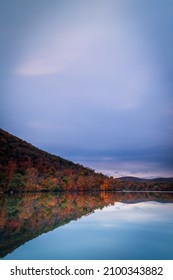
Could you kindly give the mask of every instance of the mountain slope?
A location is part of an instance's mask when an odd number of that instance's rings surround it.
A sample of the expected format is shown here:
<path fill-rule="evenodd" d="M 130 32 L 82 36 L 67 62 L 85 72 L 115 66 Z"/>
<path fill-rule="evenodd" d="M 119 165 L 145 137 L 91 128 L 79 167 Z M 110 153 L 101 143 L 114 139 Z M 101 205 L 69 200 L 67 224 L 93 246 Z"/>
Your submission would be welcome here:
<path fill-rule="evenodd" d="M 128 177 L 116 179 L 112 177 L 108 177 L 100 173 L 95 173 L 92 169 L 84 167 L 80 164 L 76 164 L 70 161 L 41 150 L 13 135 L 1 129 L 0 130 L 0 192 L 7 192 L 54 191 L 112 191 L 123 191 L 121 190 L 129 191 L 173 191 L 173 181 L 167 179 L 145 180 L 138 178 Z"/>
<path fill-rule="evenodd" d="M 0 163 L 3 164 L 8 164 L 9 161 L 14 161 L 18 164 L 17 165 L 20 170 L 24 170 L 27 166 L 31 166 L 31 165 L 39 167 L 40 172 L 41 170 L 42 172 L 44 168 L 49 168 L 49 166 L 60 169 L 61 170 L 65 168 L 80 168 L 78 167 L 80 166 L 68 160 L 66 160 L 58 156 L 53 155 L 49 153 L 39 149 L 17 137 L 12 135 L 5 131 L 1 129 L 0 130 Z"/>
<path fill-rule="evenodd" d="M 4 191 L 16 191 L 20 190 L 31 191 L 41 190 L 50 191 L 61 190 L 82 189 L 90 184 L 93 188 L 101 184 L 106 177 L 101 174 L 97 174 L 92 170 L 64 159 L 41 150 L 17 137 L 10 134 L 0 128 L 0 188 Z"/>

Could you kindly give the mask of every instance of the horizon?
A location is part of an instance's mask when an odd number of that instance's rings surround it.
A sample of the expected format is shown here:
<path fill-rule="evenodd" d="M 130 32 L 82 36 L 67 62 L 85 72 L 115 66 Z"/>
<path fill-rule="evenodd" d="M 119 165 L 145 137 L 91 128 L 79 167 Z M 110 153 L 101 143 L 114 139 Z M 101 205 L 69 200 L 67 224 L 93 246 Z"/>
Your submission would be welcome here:
<path fill-rule="evenodd" d="M 111 0 L 65 1 L 54 1 L 32 0 L 27 3 L 9 0 L 0 4 L 0 26 L 1 30 L 0 43 L 1 75 L 0 92 L 0 127 L 18 137 L 45 151 L 91 168 L 98 172 L 117 178 L 127 176 L 150 179 L 160 177 L 173 177 L 173 98 L 172 94 L 173 84 L 172 76 L 173 70 L 173 55 L 172 51 L 173 39 L 173 3 L 169 0 L 165 3 L 159 0 L 134 1 Z"/>
<path fill-rule="evenodd" d="M 116 179 L 125 178 L 130 177 L 128 178 L 145 179 L 173 179 L 173 177 L 167 176 L 169 177 L 162 177 L 164 176 L 156 177 L 158 176 L 144 177 L 138 177 L 130 175 L 123 176 L 117 177 L 112 173 L 111 174 L 111 170 L 99 170 L 99 169 L 97 170 L 93 169 L 94 172 L 98 173 L 102 173 L 102 174 L 110 177 L 112 176 Z M 16 137 L 30 145 L 31 145 L 37 149 L 39 149 L 43 152 L 49 153 L 51 155 L 60 157 L 61 156 L 51 153 L 48 152 L 48 151 L 40 149 L 40 148 L 33 145 L 32 143 L 28 142 L 24 139 L 22 139 L 16 135 L 11 134 L 10 132 L 5 130 L 2 128 L 0 128 L 1 129 L 5 132 L 7 132 L 7 133 L 12 135 L 12 136 Z M 92 169 L 91 166 L 88 166 L 84 165 L 80 162 L 75 162 L 71 161 L 75 164 L 81 164 L 84 168 L 88 168 Z M 62 158 L 65 160 L 70 161 L 70 159 L 66 158 Z M 110 171 L 110 175 L 109 173 Z"/>

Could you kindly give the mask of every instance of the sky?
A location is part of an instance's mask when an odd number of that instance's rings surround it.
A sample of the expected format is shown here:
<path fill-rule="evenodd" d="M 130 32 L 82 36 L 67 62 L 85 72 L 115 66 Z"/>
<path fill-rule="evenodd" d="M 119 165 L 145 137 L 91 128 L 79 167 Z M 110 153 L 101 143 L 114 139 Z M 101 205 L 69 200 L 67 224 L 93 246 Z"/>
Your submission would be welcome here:
<path fill-rule="evenodd" d="M 124 176 L 132 176 L 148 178 L 157 177 L 173 177 L 173 62 L 173 2 L 169 0 L 59 0 L 0 0 L 0 127 L 40 148 L 49 152 L 82 164 L 103 173 L 117 177 Z"/>

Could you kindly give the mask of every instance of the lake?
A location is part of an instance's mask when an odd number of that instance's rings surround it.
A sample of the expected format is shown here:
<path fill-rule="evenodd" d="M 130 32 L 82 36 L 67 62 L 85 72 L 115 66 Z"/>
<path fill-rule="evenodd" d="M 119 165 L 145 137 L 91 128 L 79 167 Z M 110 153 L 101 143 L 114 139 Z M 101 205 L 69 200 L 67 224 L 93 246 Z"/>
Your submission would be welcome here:
<path fill-rule="evenodd" d="M 38 193 L 5 195 L 1 194 L 0 199 L 0 258 L 8 260 L 26 259 L 30 260 L 43 259 L 82 260 L 102 259 L 109 260 L 114 259 L 125 260 L 137 260 L 154 259 L 158 260 L 167 259 L 173 259 L 173 193 L 154 193 L 122 192 L 103 192 L 93 193 L 85 192 L 83 193 Z"/>

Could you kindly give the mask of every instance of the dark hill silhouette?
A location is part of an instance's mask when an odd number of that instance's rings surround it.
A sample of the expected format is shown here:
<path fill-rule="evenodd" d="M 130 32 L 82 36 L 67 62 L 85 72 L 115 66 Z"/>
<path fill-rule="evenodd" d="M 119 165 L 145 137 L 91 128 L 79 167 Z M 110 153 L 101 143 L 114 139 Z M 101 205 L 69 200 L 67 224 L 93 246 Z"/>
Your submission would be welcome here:
<path fill-rule="evenodd" d="M 104 181 L 107 177 L 102 174 L 97 174 L 91 168 L 86 168 L 81 165 L 51 154 L 35 147 L 29 143 L 1 129 L 0 130 L 0 188 L 4 191 L 17 191 L 26 190 L 24 191 L 43 190 L 48 191 L 80 189 L 86 188 L 89 184 L 94 188 L 98 188 Z"/>
<path fill-rule="evenodd" d="M 144 178 L 140 178 L 131 176 L 127 176 L 123 177 L 118 178 L 124 181 L 143 182 L 159 182 L 157 183 L 162 182 L 168 182 L 172 183 L 171 182 L 173 183 L 173 178 L 169 177 L 171 178 L 161 178 L 163 177 L 148 179 Z"/>

